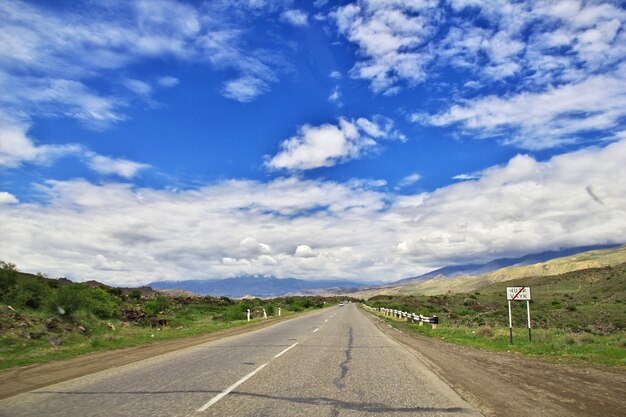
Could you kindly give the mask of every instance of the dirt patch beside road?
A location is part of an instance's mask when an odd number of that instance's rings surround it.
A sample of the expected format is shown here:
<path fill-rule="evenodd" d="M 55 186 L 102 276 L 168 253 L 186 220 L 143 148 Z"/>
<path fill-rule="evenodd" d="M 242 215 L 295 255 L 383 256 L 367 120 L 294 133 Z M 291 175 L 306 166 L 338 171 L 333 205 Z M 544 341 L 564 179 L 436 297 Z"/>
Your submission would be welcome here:
<path fill-rule="evenodd" d="M 287 320 L 301 316 L 307 312 L 280 318 L 271 318 L 261 322 L 219 331 L 204 335 L 159 342 L 122 349 L 96 352 L 83 355 L 69 359 L 8 369 L 0 372 L 0 399 L 2 399 L 57 383 L 126 364 L 219 339 L 248 332 L 269 326 L 283 320 Z"/>
<path fill-rule="evenodd" d="M 567 365 L 554 363 L 544 359 L 529 357 L 519 354 L 495 352 L 457 345 L 437 339 L 391 329 L 383 319 L 364 312 L 384 333 L 403 344 L 411 347 L 413 352 L 467 401 L 488 416 L 517 417 L 535 417 L 539 416 L 562 417 L 584 416 L 623 417 L 626 409 L 626 369 L 592 365 Z"/>

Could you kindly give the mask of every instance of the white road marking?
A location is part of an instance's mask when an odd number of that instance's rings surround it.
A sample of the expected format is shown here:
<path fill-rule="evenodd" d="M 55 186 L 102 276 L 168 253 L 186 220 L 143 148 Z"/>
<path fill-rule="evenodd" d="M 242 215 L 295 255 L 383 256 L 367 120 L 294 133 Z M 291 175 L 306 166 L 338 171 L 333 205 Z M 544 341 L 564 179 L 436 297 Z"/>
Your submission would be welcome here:
<path fill-rule="evenodd" d="M 313 333 L 317 332 L 319 329 L 320 328 L 315 328 L 317 329 L 313 330 Z"/>
<path fill-rule="evenodd" d="M 324 322 L 324 323 L 328 322 L 328 320 L 327 318 Z"/>
<path fill-rule="evenodd" d="M 278 358 L 279 357 L 294 347 L 299 343 L 297 342 L 282 351 L 274 356 L 274 358 Z"/>
<path fill-rule="evenodd" d="M 269 364 L 267 362 L 259 367 L 236 382 L 221 393 L 212 398 L 210 401 L 197 410 L 197 412 L 201 412 L 205 411 L 240 385 L 249 379 L 266 366 Z"/>

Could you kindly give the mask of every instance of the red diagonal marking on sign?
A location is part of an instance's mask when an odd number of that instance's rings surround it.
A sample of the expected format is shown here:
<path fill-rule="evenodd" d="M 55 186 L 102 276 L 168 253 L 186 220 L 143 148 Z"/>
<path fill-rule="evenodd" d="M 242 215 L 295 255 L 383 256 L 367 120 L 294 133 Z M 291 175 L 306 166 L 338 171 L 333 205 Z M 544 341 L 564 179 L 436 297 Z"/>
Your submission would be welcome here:
<path fill-rule="evenodd" d="M 512 299 L 512 301 L 516 299 L 519 294 L 525 289 L 525 287 L 521 287 L 521 288 L 515 295 Z"/>

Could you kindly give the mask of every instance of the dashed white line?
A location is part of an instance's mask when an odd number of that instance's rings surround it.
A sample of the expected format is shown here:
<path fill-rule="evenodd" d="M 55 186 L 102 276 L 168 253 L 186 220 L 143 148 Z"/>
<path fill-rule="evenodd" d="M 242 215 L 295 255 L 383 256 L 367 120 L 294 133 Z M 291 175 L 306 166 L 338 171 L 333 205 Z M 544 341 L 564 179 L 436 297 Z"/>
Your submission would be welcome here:
<path fill-rule="evenodd" d="M 313 330 L 313 333 L 317 332 L 319 329 L 320 328 L 315 328 L 317 329 Z"/>
<path fill-rule="evenodd" d="M 266 366 L 269 364 L 265 363 L 230 386 L 225 390 L 221 393 L 212 398 L 210 401 L 197 410 L 197 412 L 201 412 L 205 411 L 240 385 L 249 379 Z"/>
<path fill-rule="evenodd" d="M 328 322 L 328 320 L 327 318 L 324 322 L 324 323 Z"/>
<path fill-rule="evenodd" d="M 282 351 L 274 356 L 274 358 L 278 358 L 279 357 L 294 347 L 299 343 L 297 342 Z"/>

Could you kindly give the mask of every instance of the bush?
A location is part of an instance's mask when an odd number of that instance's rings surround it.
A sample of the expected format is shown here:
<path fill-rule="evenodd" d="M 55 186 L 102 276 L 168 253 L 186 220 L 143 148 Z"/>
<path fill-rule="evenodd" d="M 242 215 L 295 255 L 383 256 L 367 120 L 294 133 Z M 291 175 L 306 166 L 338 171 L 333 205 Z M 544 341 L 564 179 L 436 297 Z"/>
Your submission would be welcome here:
<path fill-rule="evenodd" d="M 50 293 L 45 302 L 47 310 L 52 313 L 68 317 L 72 317 L 75 312 L 82 307 L 86 305 L 87 301 L 87 297 L 85 295 L 85 289 L 88 288 L 78 284 L 68 284 L 70 285 L 65 285 Z"/>
<path fill-rule="evenodd" d="M 161 311 L 165 311 L 169 308 L 171 304 L 169 298 L 161 295 L 157 295 L 154 299 L 149 301 L 144 304 L 144 309 L 148 314 L 155 315 Z"/>
<path fill-rule="evenodd" d="M 137 289 L 134 289 L 129 292 L 127 296 L 129 299 L 137 301 L 141 300 L 142 296 L 141 291 Z"/>
<path fill-rule="evenodd" d="M 101 288 L 96 288 L 85 291 L 86 299 L 85 309 L 100 318 L 113 318 L 117 316 L 118 302 L 116 298 L 107 291 Z"/>
<path fill-rule="evenodd" d="M 493 329 L 491 327 L 485 326 L 484 327 L 480 327 L 476 332 L 478 336 L 489 338 L 493 337 L 494 333 Z"/>
<path fill-rule="evenodd" d="M 0 293 L 5 294 L 15 286 L 17 282 L 17 272 L 16 265 L 11 263 L 0 261 Z"/>
<path fill-rule="evenodd" d="M 24 279 L 16 286 L 11 295 L 11 297 L 16 305 L 33 309 L 37 309 L 41 306 L 49 291 L 48 285 L 43 281 L 39 279 Z"/>

